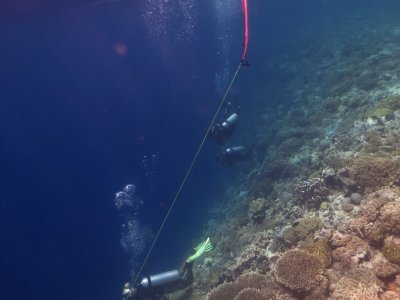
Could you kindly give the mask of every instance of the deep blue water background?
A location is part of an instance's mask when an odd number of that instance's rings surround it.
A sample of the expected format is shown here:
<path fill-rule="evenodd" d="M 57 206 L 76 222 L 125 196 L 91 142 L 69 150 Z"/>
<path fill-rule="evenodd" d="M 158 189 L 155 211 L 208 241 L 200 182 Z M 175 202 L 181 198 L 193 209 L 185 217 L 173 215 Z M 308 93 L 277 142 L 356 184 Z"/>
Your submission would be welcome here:
<path fill-rule="evenodd" d="M 113 202 L 114 194 L 129 182 L 137 185 L 137 194 L 145 201 L 140 222 L 156 230 L 161 222 L 217 105 L 217 94 L 213 75 L 224 66 L 216 54 L 215 24 L 212 20 L 213 11 L 206 1 L 199 6 L 196 39 L 176 41 L 167 58 L 150 38 L 141 17 L 139 1 L 127 1 L 88 8 L 88 2 L 70 1 L 57 3 L 41 1 L 30 6 L 18 5 L 5 1 L 0 5 L 0 173 L 0 299 L 119 299 L 122 284 L 129 279 L 129 257 L 119 246 L 121 217 Z M 262 72 L 265 62 L 277 55 L 275 46 L 291 38 L 291 32 L 300 26 L 317 26 L 322 19 L 337 19 L 358 9 L 374 11 L 375 7 L 365 1 L 311 1 L 306 5 L 297 1 L 249 1 L 251 37 L 248 58 L 254 63 L 250 69 L 243 70 L 235 87 L 235 96 L 242 104 L 244 117 L 257 117 L 256 99 L 248 99 L 272 74 Z M 230 170 L 221 169 L 214 161 L 215 146 L 207 144 L 154 252 L 147 271 L 156 272 L 176 267 L 201 232 L 207 210 L 218 195 L 223 195 L 223 178 L 229 178 Z M 152 182 L 144 175 L 142 164 L 143 154 L 158 154 L 157 173 Z M 232 72 L 241 53 L 242 22 L 241 17 L 237 21 L 237 35 L 231 42 Z M 129 50 L 126 56 L 115 54 L 114 45 L 123 41 Z"/>

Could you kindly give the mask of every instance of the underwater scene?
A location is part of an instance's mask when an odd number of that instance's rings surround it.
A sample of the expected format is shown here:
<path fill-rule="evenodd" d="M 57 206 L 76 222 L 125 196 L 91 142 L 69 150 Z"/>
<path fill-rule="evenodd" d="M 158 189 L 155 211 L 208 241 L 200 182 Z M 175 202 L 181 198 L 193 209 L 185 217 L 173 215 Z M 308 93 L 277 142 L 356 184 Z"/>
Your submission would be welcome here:
<path fill-rule="evenodd" d="M 71 0 L 2 0 L 0 8 L 0 299 L 65 300 L 260 300 L 393 300 L 400 299 L 400 1 L 396 0 Z"/>

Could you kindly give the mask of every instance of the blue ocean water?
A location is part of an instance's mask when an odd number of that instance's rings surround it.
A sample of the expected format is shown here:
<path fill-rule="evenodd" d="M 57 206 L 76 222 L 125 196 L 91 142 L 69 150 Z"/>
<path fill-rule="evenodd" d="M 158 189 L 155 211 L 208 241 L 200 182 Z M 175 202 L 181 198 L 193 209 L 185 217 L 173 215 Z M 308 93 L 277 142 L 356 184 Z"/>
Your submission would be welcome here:
<path fill-rule="evenodd" d="M 128 280 L 132 270 L 131 253 L 126 253 L 120 244 L 122 226 L 127 217 L 114 205 L 115 194 L 127 184 L 136 185 L 135 196 L 142 202 L 138 222 L 150 230 L 145 249 L 158 229 L 201 140 L 240 57 L 242 46 L 242 21 L 240 1 L 227 0 L 213 1 L 122 1 L 116 1 L 21 2 L 17 6 L 10 1 L 0 4 L 0 143 L 0 237 L 0 299 L 119 299 L 123 282 Z M 273 72 L 265 71 L 266 62 L 280 55 L 292 55 L 297 49 L 290 49 L 290 42 L 298 37 L 292 32 L 302 26 L 307 30 L 330 18 L 332 22 L 340 22 L 340 18 L 357 10 L 361 14 L 373 14 L 383 4 L 361 1 L 310 1 L 307 5 L 296 1 L 249 1 L 251 37 L 249 49 L 250 68 L 242 70 L 230 96 L 231 101 L 242 108 L 249 132 L 239 133 L 249 145 L 257 129 L 248 124 L 261 117 L 258 109 L 267 105 L 259 90 L 265 80 L 276 80 Z M 207 142 L 149 261 L 146 272 L 157 272 L 176 267 L 200 234 L 210 205 L 224 194 L 224 182 L 234 181 L 237 170 L 221 168 L 213 159 L 218 147 Z M 271 111 L 283 102 L 271 100 L 268 106 Z M 275 85 L 277 89 L 286 87 L 284 78 Z M 386 8 L 394 4 L 388 1 Z"/>

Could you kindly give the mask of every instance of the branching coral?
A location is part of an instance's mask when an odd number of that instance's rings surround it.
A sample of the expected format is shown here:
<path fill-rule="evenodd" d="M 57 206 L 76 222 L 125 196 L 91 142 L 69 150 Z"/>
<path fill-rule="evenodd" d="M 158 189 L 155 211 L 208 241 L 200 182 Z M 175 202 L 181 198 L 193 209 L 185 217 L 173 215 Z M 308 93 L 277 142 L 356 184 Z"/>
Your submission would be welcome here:
<path fill-rule="evenodd" d="M 275 268 L 275 274 L 278 281 L 285 286 L 293 290 L 300 291 L 307 291 L 316 286 L 321 281 L 324 268 L 324 263 L 320 258 L 315 256 L 304 250 L 290 250 L 285 252 L 281 258 L 277 262 Z"/>

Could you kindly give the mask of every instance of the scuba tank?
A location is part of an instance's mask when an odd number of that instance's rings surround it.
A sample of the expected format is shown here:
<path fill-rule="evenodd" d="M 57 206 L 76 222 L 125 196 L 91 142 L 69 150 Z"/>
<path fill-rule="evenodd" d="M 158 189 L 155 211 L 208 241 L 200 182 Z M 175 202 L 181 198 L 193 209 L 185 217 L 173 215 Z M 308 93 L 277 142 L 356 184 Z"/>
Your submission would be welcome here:
<path fill-rule="evenodd" d="M 180 280 L 181 276 L 178 270 L 173 270 L 153 275 L 147 276 L 142 279 L 140 283 L 140 286 L 145 289 L 148 288 L 155 287 L 159 287 L 163 286 L 176 282 Z"/>
<path fill-rule="evenodd" d="M 222 124 L 222 127 L 225 129 L 227 129 L 234 125 L 237 121 L 239 116 L 237 113 L 234 113 L 226 119 Z"/>
<path fill-rule="evenodd" d="M 243 146 L 238 146 L 234 147 L 231 147 L 226 149 L 225 152 L 227 156 L 232 157 L 240 156 L 244 154 L 245 154 L 246 150 L 247 149 Z"/>

